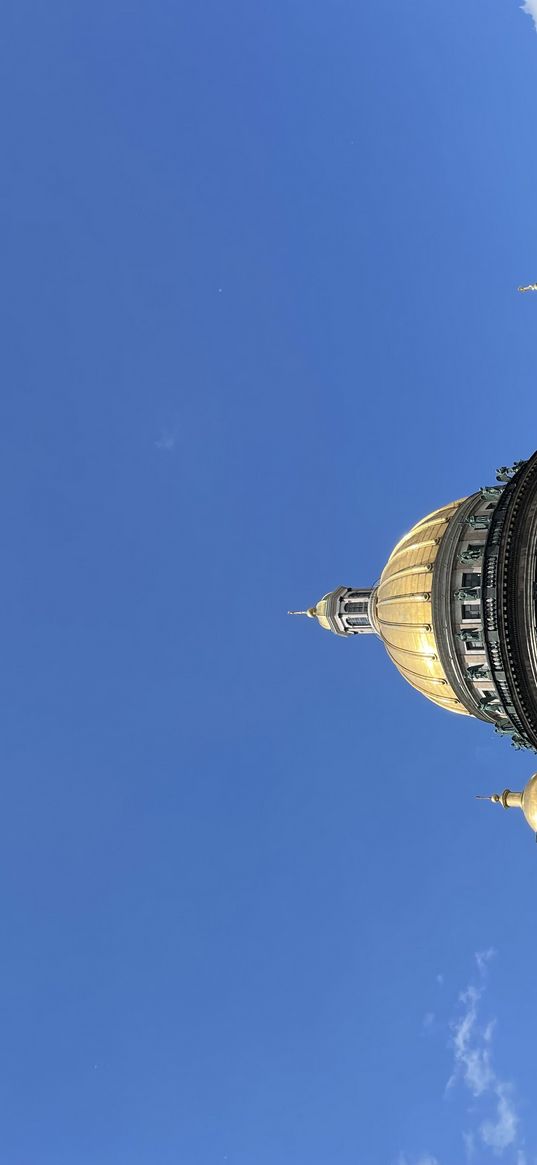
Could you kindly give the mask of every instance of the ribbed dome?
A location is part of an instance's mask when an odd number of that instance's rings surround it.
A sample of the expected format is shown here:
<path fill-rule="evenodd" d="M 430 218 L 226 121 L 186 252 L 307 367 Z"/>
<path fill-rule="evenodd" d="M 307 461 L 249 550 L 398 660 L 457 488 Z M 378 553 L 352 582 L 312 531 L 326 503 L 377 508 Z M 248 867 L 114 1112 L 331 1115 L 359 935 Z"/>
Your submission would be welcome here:
<path fill-rule="evenodd" d="M 391 658 L 401 674 L 412 686 L 436 704 L 464 715 L 470 714 L 457 698 L 447 679 L 441 664 L 433 628 L 431 597 L 434 566 L 440 545 L 450 520 L 465 499 L 461 499 L 429 514 L 414 526 L 395 547 L 382 573 L 377 592 L 376 619 L 381 637 Z"/>

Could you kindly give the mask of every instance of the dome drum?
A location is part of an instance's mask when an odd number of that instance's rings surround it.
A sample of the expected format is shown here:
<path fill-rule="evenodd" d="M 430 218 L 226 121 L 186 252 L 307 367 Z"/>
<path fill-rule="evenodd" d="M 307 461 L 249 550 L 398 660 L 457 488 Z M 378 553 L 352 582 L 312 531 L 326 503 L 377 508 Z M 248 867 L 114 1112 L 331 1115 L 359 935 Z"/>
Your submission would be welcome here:
<path fill-rule="evenodd" d="M 521 741 L 529 747 L 537 750 L 537 638 L 536 615 L 537 565 L 537 453 L 521 466 L 505 487 L 495 510 L 485 552 L 484 569 L 485 602 L 486 606 L 485 632 L 492 669 L 505 712 L 516 729 Z"/>
<path fill-rule="evenodd" d="M 462 502 L 453 516 L 439 550 L 433 585 L 433 618 L 440 657 L 447 676 L 463 705 L 476 717 L 495 723 L 504 711 L 494 681 L 484 634 L 484 616 L 482 578 L 483 559 L 495 502 L 483 498 L 480 492 Z"/>

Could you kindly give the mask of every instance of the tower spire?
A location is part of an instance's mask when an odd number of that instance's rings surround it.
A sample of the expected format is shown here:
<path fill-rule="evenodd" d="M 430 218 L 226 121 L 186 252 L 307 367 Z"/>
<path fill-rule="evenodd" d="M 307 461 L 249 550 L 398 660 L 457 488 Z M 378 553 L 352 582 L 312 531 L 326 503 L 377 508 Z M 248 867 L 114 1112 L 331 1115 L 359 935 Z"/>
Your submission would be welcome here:
<path fill-rule="evenodd" d="M 537 772 L 530 779 L 522 792 L 506 789 L 500 794 L 496 793 L 486 796 L 480 795 L 475 799 L 484 799 L 496 804 L 500 804 L 505 809 L 517 808 L 521 809 L 528 824 L 537 836 Z"/>
<path fill-rule="evenodd" d="M 489 801 L 496 804 L 501 804 L 505 809 L 512 808 L 523 808 L 523 793 L 519 792 L 514 792 L 506 788 L 502 794 L 495 793 L 491 795 L 476 795 L 475 799 L 480 799 Z"/>

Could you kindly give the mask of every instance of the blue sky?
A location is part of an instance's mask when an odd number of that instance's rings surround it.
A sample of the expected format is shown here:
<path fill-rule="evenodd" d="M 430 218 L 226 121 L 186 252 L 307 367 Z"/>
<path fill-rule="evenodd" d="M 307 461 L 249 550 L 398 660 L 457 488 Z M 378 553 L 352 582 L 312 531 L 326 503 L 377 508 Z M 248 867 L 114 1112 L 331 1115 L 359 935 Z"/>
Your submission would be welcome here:
<path fill-rule="evenodd" d="M 373 583 L 395 541 L 423 514 L 494 479 L 495 467 L 531 453 L 536 445 L 537 297 L 516 295 L 516 285 L 537 280 L 536 185 L 537 35 L 516 0 L 368 5 L 351 0 L 199 0 L 197 4 L 5 0 L 1 43 L 3 391 L 0 402 L 3 634 L 2 703 L 0 1144 L 5 1165 L 458 1165 L 535 1165 L 537 1155 L 535 1040 L 536 849 L 523 821 L 473 801 L 473 793 L 523 785 L 533 763 L 482 725 L 446 715 L 405 686 L 377 641 L 343 642 L 284 612 L 313 602 L 333 585 Z"/>

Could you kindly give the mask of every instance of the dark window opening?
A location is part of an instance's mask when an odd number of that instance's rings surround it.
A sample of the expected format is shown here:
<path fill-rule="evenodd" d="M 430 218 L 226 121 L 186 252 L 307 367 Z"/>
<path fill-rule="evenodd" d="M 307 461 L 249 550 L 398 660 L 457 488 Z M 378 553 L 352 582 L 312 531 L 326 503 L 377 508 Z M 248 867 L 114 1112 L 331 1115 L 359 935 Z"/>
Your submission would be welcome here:
<path fill-rule="evenodd" d="M 464 572 L 462 576 L 462 586 L 467 588 L 479 586 L 481 582 L 481 574 L 476 572 Z"/>
<path fill-rule="evenodd" d="M 473 603 L 469 604 L 462 604 L 462 619 L 478 619 L 480 615 L 480 605 L 477 603 Z"/>

